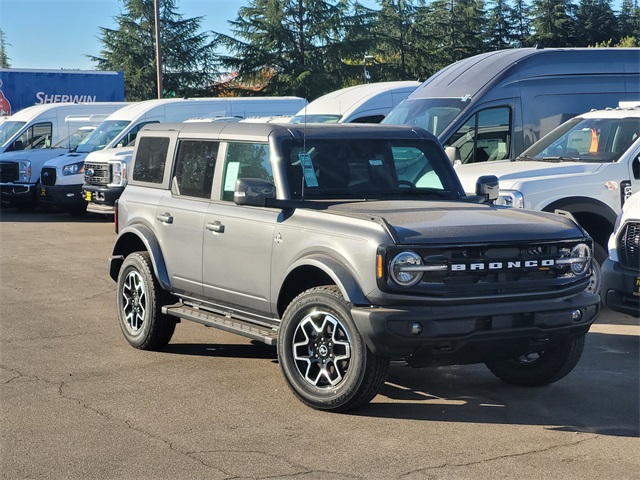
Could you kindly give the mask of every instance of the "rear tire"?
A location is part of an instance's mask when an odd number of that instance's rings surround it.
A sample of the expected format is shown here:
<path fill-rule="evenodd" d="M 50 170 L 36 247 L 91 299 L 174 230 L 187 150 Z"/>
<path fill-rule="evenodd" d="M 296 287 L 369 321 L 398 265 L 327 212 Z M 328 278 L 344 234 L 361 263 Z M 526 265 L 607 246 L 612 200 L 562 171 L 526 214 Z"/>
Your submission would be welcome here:
<path fill-rule="evenodd" d="M 585 335 L 574 338 L 568 338 L 559 345 L 543 352 L 529 354 L 510 359 L 493 360 L 484 363 L 492 373 L 505 382 L 516 385 L 527 386 L 540 386 L 552 383 L 561 379 L 571 372 L 580 359 L 584 347 Z"/>
<path fill-rule="evenodd" d="M 294 299 L 284 313 L 278 339 L 278 358 L 283 375 L 292 392 L 306 405 L 319 410 L 338 412 L 349 410 L 364 405 L 376 396 L 385 381 L 390 359 L 374 355 L 369 349 L 357 330 L 350 312 L 351 305 L 345 301 L 336 286 L 322 286 L 307 290 Z"/>
<path fill-rule="evenodd" d="M 162 306 L 172 303 L 170 294 L 162 289 L 154 274 L 150 258 L 148 252 L 134 252 L 126 257 L 120 269 L 117 285 L 117 302 L 119 322 L 122 332 L 129 343 L 136 348 L 144 350 L 154 350 L 163 347 L 170 341 L 175 329 L 176 321 L 168 315 L 161 313 Z"/>

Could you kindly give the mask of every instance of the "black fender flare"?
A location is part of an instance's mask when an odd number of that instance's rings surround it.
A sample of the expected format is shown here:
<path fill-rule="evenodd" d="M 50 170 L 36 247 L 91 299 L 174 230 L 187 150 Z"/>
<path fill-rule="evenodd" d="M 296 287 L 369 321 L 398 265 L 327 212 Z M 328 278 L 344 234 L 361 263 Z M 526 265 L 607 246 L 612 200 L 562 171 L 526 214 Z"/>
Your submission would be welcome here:
<path fill-rule="evenodd" d="M 349 302 L 356 305 L 363 305 L 371 303 L 367 299 L 351 271 L 343 263 L 327 254 L 321 253 L 316 253 L 300 258 L 288 268 L 283 279 L 289 278 L 290 274 L 300 267 L 309 266 L 314 267 L 320 270 L 330 277 L 341 292 L 345 301 Z"/>
<path fill-rule="evenodd" d="M 122 230 L 119 235 L 114 246 L 112 255 L 109 260 L 109 272 L 112 280 L 117 281 L 119 270 L 126 256 L 134 251 L 139 250 L 131 246 L 140 242 L 144 245 L 145 249 L 150 255 L 155 275 L 164 290 L 171 290 L 171 286 L 163 254 L 158 241 L 151 229 L 146 226 L 141 224 L 129 226 Z M 135 239 L 139 240 L 134 242 Z"/>
<path fill-rule="evenodd" d="M 560 210 L 564 210 L 572 214 L 583 213 L 593 214 L 601 217 L 611 224 L 611 228 L 615 224 L 617 217 L 617 213 L 608 205 L 598 200 L 587 197 L 570 197 L 555 201 L 541 209 L 547 212 L 553 212 L 558 209 Z"/>

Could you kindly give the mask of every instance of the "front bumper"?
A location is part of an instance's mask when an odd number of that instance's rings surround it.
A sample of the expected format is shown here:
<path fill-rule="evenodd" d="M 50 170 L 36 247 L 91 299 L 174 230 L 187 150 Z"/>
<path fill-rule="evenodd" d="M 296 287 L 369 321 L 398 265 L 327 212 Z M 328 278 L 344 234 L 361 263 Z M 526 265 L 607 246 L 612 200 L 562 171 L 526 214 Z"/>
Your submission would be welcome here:
<path fill-rule="evenodd" d="M 595 294 L 584 292 L 572 297 L 561 299 L 467 305 L 388 307 L 353 307 L 352 314 L 356 325 L 372 352 L 380 356 L 405 359 L 415 366 L 425 366 L 432 363 L 445 364 L 479 363 L 498 358 L 510 358 L 532 352 L 548 349 L 570 336 L 585 335 L 599 312 L 601 298 Z"/>
<path fill-rule="evenodd" d="M 87 203 L 81 195 L 82 185 L 55 185 L 53 186 L 40 186 L 38 193 L 38 197 L 41 204 L 49 208 L 75 212 L 85 210 Z"/>
<path fill-rule="evenodd" d="M 85 200 L 90 203 L 89 208 L 92 203 L 98 205 L 106 207 L 111 207 L 112 212 L 116 201 L 124 191 L 124 187 L 110 187 L 86 184 L 82 186 L 82 194 Z"/>
<path fill-rule="evenodd" d="M 0 200 L 2 204 L 11 205 L 30 205 L 35 203 L 37 196 L 36 186 L 33 184 L 5 183 L 0 183 Z"/>
<path fill-rule="evenodd" d="M 602 279 L 601 294 L 605 303 L 610 309 L 636 317 L 640 317 L 640 271 L 635 271 L 623 268 L 617 263 L 608 258 L 602 265 Z"/>

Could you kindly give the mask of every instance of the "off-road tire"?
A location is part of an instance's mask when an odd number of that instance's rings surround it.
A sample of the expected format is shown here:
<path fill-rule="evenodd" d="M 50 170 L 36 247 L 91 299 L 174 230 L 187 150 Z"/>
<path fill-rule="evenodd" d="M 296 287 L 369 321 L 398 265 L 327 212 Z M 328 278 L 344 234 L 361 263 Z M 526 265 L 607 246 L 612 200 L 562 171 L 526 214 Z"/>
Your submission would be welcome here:
<path fill-rule="evenodd" d="M 580 359 L 584 347 L 585 335 L 567 338 L 559 345 L 537 354 L 525 355 L 510 359 L 488 361 L 485 364 L 493 374 L 507 383 L 523 386 L 540 386 L 552 383 L 561 379 L 571 372 Z"/>
<path fill-rule="evenodd" d="M 154 274 L 150 258 L 148 252 L 134 252 L 126 257 L 120 269 L 117 285 L 117 305 L 120 328 L 130 345 L 143 350 L 154 350 L 162 348 L 170 341 L 175 329 L 176 321 L 171 317 L 161 312 L 162 306 L 172 303 L 170 294 L 162 289 Z"/>
<path fill-rule="evenodd" d="M 357 329 L 350 313 L 350 304 L 343 299 L 339 289 L 335 286 L 322 286 L 309 289 L 296 297 L 287 308 L 283 316 L 278 339 L 278 358 L 283 375 L 292 392 L 306 405 L 319 410 L 338 412 L 354 409 L 367 403 L 376 396 L 385 381 L 390 359 L 374 355 L 369 349 Z"/>

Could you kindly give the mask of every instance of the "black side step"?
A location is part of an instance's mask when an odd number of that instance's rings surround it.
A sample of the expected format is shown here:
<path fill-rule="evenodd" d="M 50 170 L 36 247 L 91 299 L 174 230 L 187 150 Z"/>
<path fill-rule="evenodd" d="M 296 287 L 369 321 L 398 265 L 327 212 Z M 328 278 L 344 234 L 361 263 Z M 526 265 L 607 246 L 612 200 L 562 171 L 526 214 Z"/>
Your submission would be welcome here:
<path fill-rule="evenodd" d="M 278 333 L 276 329 L 270 329 L 266 327 L 256 325 L 246 321 L 235 319 L 181 304 L 162 306 L 162 313 L 178 317 L 187 320 L 196 322 L 207 326 L 221 329 L 233 333 L 260 341 L 272 346 L 276 346 Z"/>

